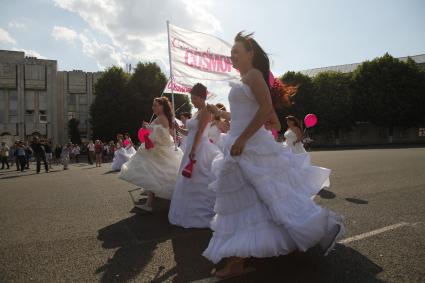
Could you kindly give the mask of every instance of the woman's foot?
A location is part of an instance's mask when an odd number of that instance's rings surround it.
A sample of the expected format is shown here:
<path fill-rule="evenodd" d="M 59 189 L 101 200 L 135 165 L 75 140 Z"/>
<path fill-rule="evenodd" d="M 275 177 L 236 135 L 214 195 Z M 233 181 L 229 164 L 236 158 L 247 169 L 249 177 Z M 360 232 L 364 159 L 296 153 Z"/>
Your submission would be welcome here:
<path fill-rule="evenodd" d="M 229 259 L 228 260 L 225 267 L 217 271 L 213 271 L 213 275 L 220 278 L 226 278 L 230 277 L 237 276 L 243 273 L 244 269 L 244 262 L 243 258 L 238 258 L 234 257 Z"/>

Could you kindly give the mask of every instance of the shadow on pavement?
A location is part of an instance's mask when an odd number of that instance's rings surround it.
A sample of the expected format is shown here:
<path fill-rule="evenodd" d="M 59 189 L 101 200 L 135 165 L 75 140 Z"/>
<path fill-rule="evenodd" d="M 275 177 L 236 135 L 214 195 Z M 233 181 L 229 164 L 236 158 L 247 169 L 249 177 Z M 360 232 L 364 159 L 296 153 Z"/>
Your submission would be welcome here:
<path fill-rule="evenodd" d="M 318 194 L 321 198 L 326 199 L 332 199 L 336 197 L 336 194 L 328 190 L 324 189 L 322 189 Z"/>
<path fill-rule="evenodd" d="M 104 173 L 103 174 L 103 175 L 112 174 L 117 174 L 121 171 L 108 170 L 110 171 L 108 171 Z"/>
<path fill-rule="evenodd" d="M 364 200 L 356 198 L 345 198 L 346 201 L 357 204 L 367 204 L 370 203 L 366 200 Z"/>
<path fill-rule="evenodd" d="M 213 265 L 202 257 L 201 253 L 206 247 L 212 233 L 207 229 L 184 229 L 169 224 L 168 219 L 168 211 L 169 201 L 159 201 L 156 205 L 156 211 L 153 213 L 138 214 L 105 227 L 98 231 L 98 240 L 103 241 L 102 245 L 104 249 L 116 249 L 114 255 L 104 264 L 96 270 L 96 273 L 102 273 L 101 282 L 125 282 L 130 281 L 139 276 L 142 271 L 146 278 L 140 278 L 145 282 L 162 282 L 166 280 L 171 280 L 181 282 L 186 282 L 207 277 Z M 174 254 L 174 259 L 177 264 L 176 267 L 164 273 L 165 268 L 159 262 L 157 270 L 145 269 L 158 245 L 170 239 L 174 250 L 169 252 Z M 199 270 L 206 271 L 200 273 Z"/>
<path fill-rule="evenodd" d="M 337 245 L 335 250 L 331 254 L 326 257 L 322 257 L 317 248 L 311 248 L 307 253 L 295 252 L 286 256 L 282 256 L 278 258 L 256 259 L 247 260 L 247 267 L 251 266 L 257 270 L 236 279 L 223 280 L 219 282 L 274 282 L 321 283 L 338 283 L 342 282 L 347 283 L 353 282 L 372 283 L 381 283 L 385 282 L 375 277 L 384 270 L 380 267 L 363 255 L 351 248 L 341 245 Z"/>

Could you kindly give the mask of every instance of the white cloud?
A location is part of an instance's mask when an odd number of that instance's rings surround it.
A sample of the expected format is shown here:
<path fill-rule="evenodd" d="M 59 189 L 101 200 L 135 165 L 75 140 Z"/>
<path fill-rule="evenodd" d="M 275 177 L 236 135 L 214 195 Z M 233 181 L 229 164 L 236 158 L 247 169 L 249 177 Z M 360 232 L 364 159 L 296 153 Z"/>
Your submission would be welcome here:
<path fill-rule="evenodd" d="M 57 40 L 62 40 L 70 44 L 74 43 L 74 42 L 78 37 L 78 33 L 74 30 L 66 27 L 60 26 L 54 26 L 51 35 Z"/>
<path fill-rule="evenodd" d="M 123 55 L 118 52 L 113 45 L 103 43 L 101 44 L 96 41 L 85 34 L 80 34 L 79 39 L 82 45 L 82 49 L 83 53 L 95 59 L 99 68 L 102 69 L 109 67 L 113 65 L 118 65 L 122 66 L 125 64 L 123 60 Z"/>
<path fill-rule="evenodd" d="M 1 28 L 0 29 L 0 44 L 16 44 L 16 40 L 8 33 L 9 32 Z"/>
<path fill-rule="evenodd" d="M 209 7 L 213 4 L 213 0 L 163 0 L 151 1 L 129 0 L 125 1 L 113 0 L 54 0 L 57 6 L 78 14 L 89 26 L 94 31 L 99 32 L 107 36 L 110 42 L 106 43 L 100 43 L 85 34 L 79 36 L 84 53 L 96 58 L 98 66 L 107 66 L 112 62 L 123 64 L 149 60 L 159 62 L 163 67 L 168 68 L 167 58 L 166 19 L 175 24 L 190 29 L 211 33 L 221 30 L 220 23 L 209 11 Z"/>
<path fill-rule="evenodd" d="M 27 29 L 27 25 L 23 22 L 18 21 L 14 20 L 13 20 L 9 22 L 8 25 L 10 28 L 14 28 L 20 30 L 25 30 Z"/>

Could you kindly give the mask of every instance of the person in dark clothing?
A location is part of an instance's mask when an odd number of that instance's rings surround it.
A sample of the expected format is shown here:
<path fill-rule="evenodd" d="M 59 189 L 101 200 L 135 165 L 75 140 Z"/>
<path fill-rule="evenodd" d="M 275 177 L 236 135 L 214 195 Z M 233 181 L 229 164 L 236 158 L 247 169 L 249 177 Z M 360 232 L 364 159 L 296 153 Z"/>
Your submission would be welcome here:
<path fill-rule="evenodd" d="M 24 172 L 25 167 L 26 163 L 25 154 L 25 144 L 23 142 L 19 142 L 16 149 L 16 153 L 19 161 L 20 169 L 21 172 Z"/>
<path fill-rule="evenodd" d="M 18 149 L 20 141 L 16 141 L 14 145 L 14 153 L 13 153 L 15 160 L 16 168 L 18 169 L 15 171 L 21 171 L 20 166 L 21 168 L 20 163 L 21 165 L 20 160 L 18 156 Z"/>
<path fill-rule="evenodd" d="M 28 143 L 26 143 L 25 146 L 25 151 L 26 165 L 26 169 L 29 169 L 29 166 L 31 158 L 33 153 L 32 154 L 32 150 Z"/>
<path fill-rule="evenodd" d="M 5 142 L 0 143 L 2 144 L 0 152 L 2 164 L 2 169 L 6 168 L 4 166 L 6 163 L 7 169 L 11 168 L 9 166 L 8 160 L 9 156 L 9 150 L 10 150 L 8 146 L 7 146 Z"/>
<path fill-rule="evenodd" d="M 62 150 L 62 146 L 61 145 L 57 145 L 54 151 L 55 155 L 55 164 L 58 165 L 60 164 Z"/>
<path fill-rule="evenodd" d="M 46 173 L 50 171 L 49 170 L 46 160 L 45 150 L 38 137 L 34 137 L 33 142 L 31 145 L 32 151 L 33 149 L 34 156 L 36 160 L 36 170 L 37 174 L 40 173 L 41 161 L 43 161 Z"/>
<path fill-rule="evenodd" d="M 46 161 L 48 165 L 49 169 L 54 169 L 52 168 L 53 156 L 53 152 L 51 144 L 46 139 L 43 143 L 43 146 L 45 150 Z"/>

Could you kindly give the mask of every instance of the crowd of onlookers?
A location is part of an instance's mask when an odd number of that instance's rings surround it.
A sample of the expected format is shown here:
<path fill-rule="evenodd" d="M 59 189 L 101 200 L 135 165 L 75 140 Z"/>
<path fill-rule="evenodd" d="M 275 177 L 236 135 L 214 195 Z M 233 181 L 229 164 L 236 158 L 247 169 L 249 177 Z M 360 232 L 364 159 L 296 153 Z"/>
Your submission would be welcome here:
<path fill-rule="evenodd" d="M 62 165 L 64 170 L 67 170 L 70 163 L 74 163 L 87 162 L 91 165 L 96 162 L 96 167 L 100 167 L 103 162 L 111 162 L 113 158 L 116 148 L 116 144 L 113 140 L 105 144 L 99 140 L 83 143 L 79 145 L 70 142 L 63 145 L 58 144 L 53 146 L 51 142 L 45 139 L 34 137 L 32 141 L 15 141 L 11 146 L 1 141 L 0 148 L 2 166 L 1 169 L 9 169 L 16 166 L 16 170 L 21 172 L 30 169 L 30 162 L 36 162 L 36 172 L 40 173 L 42 164 L 47 173 L 55 165 L 57 166 Z"/>

